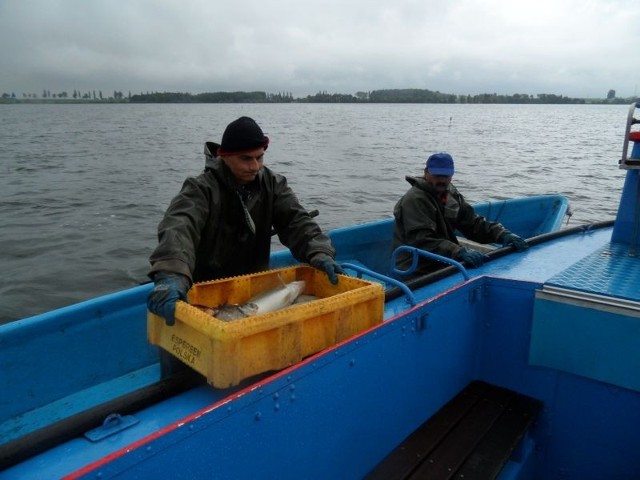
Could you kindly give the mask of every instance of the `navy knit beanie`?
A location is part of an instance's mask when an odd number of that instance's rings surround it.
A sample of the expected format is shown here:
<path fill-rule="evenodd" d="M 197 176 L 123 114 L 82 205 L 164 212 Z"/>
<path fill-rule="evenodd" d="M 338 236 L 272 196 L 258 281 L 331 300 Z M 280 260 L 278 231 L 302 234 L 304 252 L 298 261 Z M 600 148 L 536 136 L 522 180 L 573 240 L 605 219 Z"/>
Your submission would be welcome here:
<path fill-rule="evenodd" d="M 221 145 L 217 152 L 217 156 L 224 155 L 239 154 L 249 152 L 261 148 L 267 149 L 269 142 L 269 138 L 263 134 L 262 130 L 255 121 L 251 118 L 244 116 L 232 122 L 227 126 L 223 134 Z"/>

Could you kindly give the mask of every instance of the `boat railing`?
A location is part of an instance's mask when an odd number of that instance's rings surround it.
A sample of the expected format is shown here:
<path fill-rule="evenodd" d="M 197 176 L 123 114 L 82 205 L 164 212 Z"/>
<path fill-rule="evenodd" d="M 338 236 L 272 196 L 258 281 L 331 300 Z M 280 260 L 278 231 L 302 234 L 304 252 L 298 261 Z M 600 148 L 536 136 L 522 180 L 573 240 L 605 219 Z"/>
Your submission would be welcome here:
<path fill-rule="evenodd" d="M 393 274 L 400 275 L 409 275 L 414 273 L 417 269 L 419 257 L 421 256 L 454 266 L 461 272 L 465 280 L 469 280 L 470 276 L 465 267 L 459 262 L 451 258 L 442 256 L 437 254 L 413 247 L 407 246 L 399 246 L 393 251 L 391 259 L 391 270 Z M 412 256 L 412 262 L 408 269 L 402 270 L 397 268 L 397 256 L 404 252 L 409 252 Z"/>
<path fill-rule="evenodd" d="M 634 155 L 628 156 L 629 150 L 629 142 L 632 141 L 638 142 L 640 139 L 640 130 L 633 131 L 632 129 L 634 125 L 640 124 L 640 119 L 635 118 L 634 114 L 636 109 L 640 109 L 640 101 L 630 104 L 627 120 L 621 160 L 619 162 L 621 169 L 640 169 L 640 159 L 635 157 Z"/>
<path fill-rule="evenodd" d="M 402 282 L 362 266 L 346 262 L 340 264 L 342 268 L 350 269 L 356 271 L 358 278 L 361 278 L 363 274 L 384 281 L 385 283 L 393 285 L 400 289 L 405 295 L 411 306 L 415 306 L 418 302 L 409 287 Z"/>
<path fill-rule="evenodd" d="M 589 234 L 596 230 L 603 228 L 611 228 L 614 224 L 614 220 L 599 222 L 571 227 L 561 230 L 550 232 L 527 238 L 526 240 L 530 247 L 563 237 L 575 234 Z M 403 284 L 412 291 L 425 286 L 452 275 L 458 270 L 454 266 L 450 265 L 439 270 L 417 277 L 406 280 Z M 513 246 L 507 246 L 491 251 L 487 253 L 487 262 L 495 260 L 516 251 Z M 405 291 L 394 287 L 385 290 L 385 301 L 389 301 L 399 297 Z"/>

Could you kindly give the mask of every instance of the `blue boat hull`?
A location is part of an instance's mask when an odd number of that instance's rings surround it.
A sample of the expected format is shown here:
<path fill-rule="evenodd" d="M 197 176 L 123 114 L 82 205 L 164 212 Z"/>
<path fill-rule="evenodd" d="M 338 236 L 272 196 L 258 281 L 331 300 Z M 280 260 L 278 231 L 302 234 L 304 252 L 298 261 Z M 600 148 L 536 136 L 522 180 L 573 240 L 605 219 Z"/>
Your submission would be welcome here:
<path fill-rule="evenodd" d="M 135 424 L 95 442 L 80 435 L 6 468 L 0 478 L 147 478 L 161 475 L 168 478 L 362 478 L 405 438 L 472 380 L 478 379 L 518 391 L 545 402 L 543 412 L 499 478 L 640 478 L 640 463 L 636 454 L 640 446 L 640 394 L 635 390 L 570 371 L 532 363 L 530 356 L 531 336 L 537 303 L 536 293 L 550 279 L 610 242 L 611 228 L 573 233 L 530 248 L 526 253 L 502 256 L 471 272 L 470 281 L 457 273 L 414 291 L 416 306 L 403 294 L 386 302 L 384 323 L 285 370 L 248 380 L 233 390 L 217 390 L 203 384 L 134 412 Z M 146 342 L 145 301 L 150 285 L 139 287 L 0 327 L 0 366 L 12 396 L 1 401 L 0 436 L 8 442 L 105 401 L 151 385 L 159 379 L 157 350 Z M 330 232 L 342 262 L 360 264 L 384 274 L 389 272 L 391 219 Z M 487 205 L 486 212 L 499 212 L 498 220 L 527 238 L 558 229 L 567 207 L 561 196 L 549 227 L 532 226 L 526 233 L 503 216 L 508 209 Z M 287 250 L 273 253 L 273 268 L 294 262 Z"/>

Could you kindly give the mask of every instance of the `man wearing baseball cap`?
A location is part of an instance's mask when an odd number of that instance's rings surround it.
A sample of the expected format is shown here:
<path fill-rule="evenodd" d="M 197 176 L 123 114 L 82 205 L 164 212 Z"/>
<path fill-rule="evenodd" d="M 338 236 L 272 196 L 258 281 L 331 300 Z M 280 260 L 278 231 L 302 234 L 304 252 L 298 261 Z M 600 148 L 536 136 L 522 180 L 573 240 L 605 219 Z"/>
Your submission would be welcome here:
<path fill-rule="evenodd" d="M 459 230 L 467 239 L 480 243 L 500 243 L 505 246 L 513 246 L 518 252 L 528 248 L 528 242 L 504 228 L 500 223 L 488 221 L 480 215 L 476 214 L 473 208 L 450 182 L 455 172 L 454 161 L 450 154 L 442 152 L 429 156 L 422 177 L 405 177 L 411 187 L 397 203 L 394 209 L 395 222 L 393 248 L 403 245 L 411 246 L 460 261 L 473 268 L 481 266 L 487 258 L 485 254 L 471 248 L 460 246 L 455 231 Z M 413 276 L 425 274 L 446 266 L 446 264 L 422 257 Z M 411 253 L 398 254 L 397 269 L 407 270 L 412 261 Z"/>
<path fill-rule="evenodd" d="M 167 325 L 173 325 L 176 301 L 185 299 L 192 283 L 258 272 L 269 268 L 272 229 L 298 261 L 306 262 L 325 272 L 332 283 L 338 283 L 338 273 L 345 273 L 335 261 L 335 251 L 330 240 L 299 201 L 284 177 L 264 166 L 264 157 L 270 141 L 253 119 L 243 116 L 227 125 L 220 144 L 209 142 L 205 143 L 205 171 L 198 176 L 185 181 L 180 192 L 171 202 L 158 228 L 159 244 L 150 257 L 151 269 L 149 275 L 155 283 L 147 302 L 149 310 L 165 318 Z"/>

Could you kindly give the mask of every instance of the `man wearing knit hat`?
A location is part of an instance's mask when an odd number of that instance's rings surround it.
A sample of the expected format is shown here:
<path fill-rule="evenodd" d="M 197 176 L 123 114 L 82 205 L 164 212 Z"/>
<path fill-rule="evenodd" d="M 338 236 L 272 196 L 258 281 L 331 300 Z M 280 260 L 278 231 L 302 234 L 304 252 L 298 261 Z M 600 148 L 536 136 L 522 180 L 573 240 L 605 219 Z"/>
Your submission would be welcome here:
<path fill-rule="evenodd" d="M 220 145 L 209 141 L 205 145 L 205 171 L 198 176 L 185 181 L 180 192 L 172 201 L 158 227 L 159 244 L 150 257 L 151 269 L 149 274 L 155 284 L 147 303 L 149 310 L 165 318 L 167 325 L 173 325 L 176 300 L 184 300 L 192 283 L 251 273 L 268 269 L 272 228 L 277 233 L 282 243 L 290 249 L 294 257 L 326 272 L 330 281 L 335 284 L 339 281 L 336 273 L 344 273 L 334 260 L 335 252 L 330 240 L 299 202 L 286 179 L 263 165 L 264 156 L 269 144 L 269 139 L 253 119 L 243 116 L 226 126 Z"/>
<path fill-rule="evenodd" d="M 393 245 L 394 249 L 402 245 L 411 246 L 463 262 L 470 267 L 480 267 L 486 259 L 486 255 L 477 250 L 461 246 L 455 232 L 459 231 L 468 239 L 480 243 L 500 243 L 506 246 L 513 246 L 518 252 L 528 248 L 527 241 L 510 232 L 497 222 L 491 222 L 476 213 L 472 207 L 451 183 L 454 172 L 454 162 L 450 154 L 442 152 L 431 155 L 428 159 L 422 177 L 405 177 L 412 186 L 397 203 L 394 209 L 395 224 Z M 444 263 L 421 258 L 414 276 L 429 273 L 445 266 Z M 398 255 L 397 268 L 406 271 L 413 261 L 410 253 Z"/>

